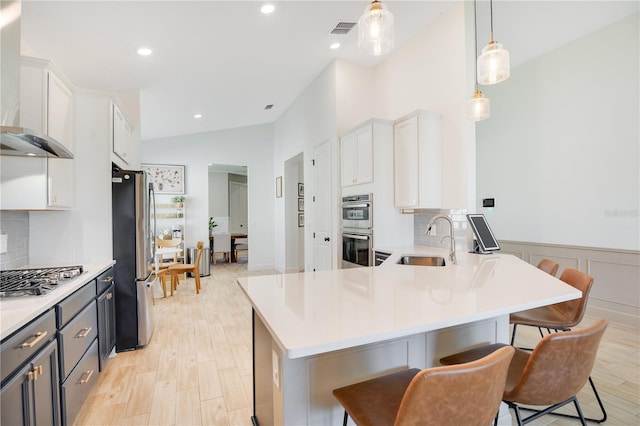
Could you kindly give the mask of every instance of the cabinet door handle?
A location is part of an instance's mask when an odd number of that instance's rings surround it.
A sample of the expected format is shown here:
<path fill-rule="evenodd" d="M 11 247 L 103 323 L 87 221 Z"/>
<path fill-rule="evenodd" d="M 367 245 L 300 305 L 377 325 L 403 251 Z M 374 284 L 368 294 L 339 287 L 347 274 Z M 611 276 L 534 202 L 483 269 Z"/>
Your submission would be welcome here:
<path fill-rule="evenodd" d="M 43 374 L 43 366 L 41 365 L 37 365 L 39 366 L 36 366 L 30 371 L 27 374 L 28 381 L 37 381 L 38 376 Z"/>
<path fill-rule="evenodd" d="M 90 379 L 92 376 L 94 372 L 94 370 L 91 370 L 84 372 L 78 384 L 83 385 L 81 384 L 86 384 Z"/>
<path fill-rule="evenodd" d="M 33 335 L 34 339 L 28 342 L 23 342 L 20 346 L 21 349 L 27 348 L 31 348 L 32 347 L 42 340 L 43 338 L 47 336 L 48 332 L 46 331 L 40 331 L 42 332 L 37 332 Z"/>
<path fill-rule="evenodd" d="M 110 291 L 108 294 L 107 292 L 106 298 L 107 300 L 111 300 L 113 297 L 113 295 Z"/>
<path fill-rule="evenodd" d="M 74 337 L 78 338 L 85 338 L 89 334 L 92 329 L 92 327 L 84 327 L 86 328 L 81 329 L 79 333 Z"/>
<path fill-rule="evenodd" d="M 103 282 L 109 282 L 113 281 L 113 276 L 109 276 L 101 280 Z"/>

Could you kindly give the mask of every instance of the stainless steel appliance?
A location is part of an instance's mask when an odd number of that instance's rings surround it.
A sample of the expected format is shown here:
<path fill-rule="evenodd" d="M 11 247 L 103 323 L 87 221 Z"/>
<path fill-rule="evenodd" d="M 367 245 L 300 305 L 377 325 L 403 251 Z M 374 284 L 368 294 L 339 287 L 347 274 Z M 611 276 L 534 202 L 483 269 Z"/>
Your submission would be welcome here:
<path fill-rule="evenodd" d="M 21 296 L 42 295 L 54 290 L 65 282 L 83 273 L 83 266 L 66 266 L 62 267 L 55 267 L 9 270 L 4 270 L 0 271 L 0 297 L 10 297 Z"/>
<path fill-rule="evenodd" d="M 144 172 L 121 170 L 114 166 L 112 174 L 113 259 L 117 262 L 114 266 L 116 325 L 116 351 L 132 350 L 145 345 L 149 342 L 153 331 L 153 324 L 151 306 L 155 276 L 151 274 L 154 258 L 154 246 L 155 224 L 151 222 L 152 210 L 155 205 L 152 185 L 148 183 Z"/>
<path fill-rule="evenodd" d="M 342 198 L 342 268 L 364 267 L 373 266 L 373 241 L 372 194 L 348 196 Z"/>
<path fill-rule="evenodd" d="M 342 227 L 351 229 L 370 230 L 373 228 L 372 213 L 372 194 L 361 195 L 347 196 L 342 198 Z"/>

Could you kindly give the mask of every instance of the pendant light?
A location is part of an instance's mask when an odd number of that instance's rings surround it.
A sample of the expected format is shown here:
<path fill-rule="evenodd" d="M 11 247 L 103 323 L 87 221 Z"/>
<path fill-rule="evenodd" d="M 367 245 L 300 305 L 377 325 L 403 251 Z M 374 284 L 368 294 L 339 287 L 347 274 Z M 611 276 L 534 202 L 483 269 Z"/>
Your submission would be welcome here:
<path fill-rule="evenodd" d="M 490 117 L 490 100 L 484 97 L 482 93 L 479 91 L 477 67 L 477 15 L 476 17 L 477 11 L 476 0 L 474 0 L 474 70 L 475 84 L 474 93 L 471 100 L 467 101 L 467 108 L 466 115 L 467 119 L 474 121 L 481 121 Z"/>
<path fill-rule="evenodd" d="M 387 6 L 383 4 L 378 0 L 373 0 L 366 8 L 358 23 L 359 31 L 358 46 L 361 51 L 367 54 L 375 56 L 385 55 L 391 51 L 394 45 L 394 18 L 392 13 L 388 10 Z"/>
<path fill-rule="evenodd" d="M 499 83 L 507 79 L 510 75 L 510 63 L 509 52 L 499 43 L 493 40 L 493 21 L 492 0 L 490 0 L 490 40 L 487 46 L 484 47 L 480 56 L 477 60 L 477 71 L 479 84 L 486 85 L 491 85 Z"/>

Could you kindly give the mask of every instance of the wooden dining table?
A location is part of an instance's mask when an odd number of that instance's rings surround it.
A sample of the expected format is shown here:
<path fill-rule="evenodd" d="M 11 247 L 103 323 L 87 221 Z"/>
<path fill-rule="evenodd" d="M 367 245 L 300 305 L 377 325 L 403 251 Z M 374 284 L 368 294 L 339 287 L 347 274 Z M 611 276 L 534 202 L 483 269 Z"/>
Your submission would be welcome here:
<path fill-rule="evenodd" d="M 236 256 L 235 255 L 235 251 L 236 239 L 239 239 L 248 238 L 248 234 L 246 233 L 232 233 L 231 236 L 231 251 L 230 255 L 231 257 L 231 262 L 237 262 Z M 215 234 L 211 235 L 210 236 L 210 249 L 213 256 L 213 241 Z"/>

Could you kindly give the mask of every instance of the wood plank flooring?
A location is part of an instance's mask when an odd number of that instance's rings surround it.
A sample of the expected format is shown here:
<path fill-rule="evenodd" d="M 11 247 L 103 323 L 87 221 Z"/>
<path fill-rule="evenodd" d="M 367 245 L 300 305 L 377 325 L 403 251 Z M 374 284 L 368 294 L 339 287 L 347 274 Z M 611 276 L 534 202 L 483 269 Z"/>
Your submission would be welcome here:
<path fill-rule="evenodd" d="M 196 296 L 193 278 L 182 281 L 175 296 L 157 300 L 153 309 L 155 328 L 150 344 L 142 350 L 119 353 L 108 363 L 106 371 L 101 375 L 76 419 L 75 425 L 251 425 L 252 404 L 251 307 L 236 283 L 236 277 L 261 274 L 247 272 L 245 264 L 219 264 L 211 266 L 211 277 L 202 277 L 202 291 Z M 609 415 L 606 426 L 640 425 L 640 330 L 611 322 L 602 341 L 592 376 Z M 588 385 L 578 396 L 586 416 L 598 416 L 597 404 Z M 550 425 L 559 426 L 580 424 L 575 420 L 553 416 L 545 416 L 529 424 L 536 426 Z M 523 326 L 518 332 L 517 344 L 534 346 L 539 338 L 537 330 Z M 585 318 L 583 324 L 590 324 L 594 318 Z"/>

